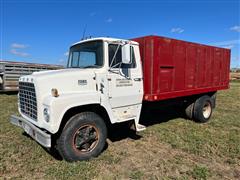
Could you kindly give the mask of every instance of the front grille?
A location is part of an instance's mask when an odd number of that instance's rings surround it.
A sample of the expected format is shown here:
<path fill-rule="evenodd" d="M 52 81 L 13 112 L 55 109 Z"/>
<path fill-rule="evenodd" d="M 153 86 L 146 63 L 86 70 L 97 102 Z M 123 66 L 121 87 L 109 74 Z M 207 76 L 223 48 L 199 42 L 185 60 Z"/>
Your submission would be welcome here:
<path fill-rule="evenodd" d="M 37 121 L 37 103 L 36 96 L 35 87 L 33 83 L 25 82 L 19 82 L 19 101 L 20 109 L 23 114 L 36 121 Z"/>

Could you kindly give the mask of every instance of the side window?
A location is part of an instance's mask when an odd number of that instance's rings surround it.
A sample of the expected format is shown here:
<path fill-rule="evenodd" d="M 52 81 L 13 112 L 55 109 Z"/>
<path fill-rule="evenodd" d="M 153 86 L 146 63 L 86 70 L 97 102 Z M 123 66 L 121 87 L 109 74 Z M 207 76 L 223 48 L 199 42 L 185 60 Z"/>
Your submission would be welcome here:
<path fill-rule="evenodd" d="M 121 66 L 121 68 L 135 68 L 136 66 L 136 62 L 135 57 L 134 50 L 132 46 L 130 48 L 131 57 L 132 63 L 130 64 L 122 64 L 121 63 L 122 61 L 122 55 L 121 46 L 119 46 L 118 51 L 114 59 L 113 58 L 118 46 L 117 44 L 109 44 L 109 67 L 111 64 L 111 67 L 118 68 Z"/>
<path fill-rule="evenodd" d="M 122 60 L 122 55 L 121 46 L 119 46 L 119 49 L 117 44 L 109 44 L 109 67 L 111 64 L 111 67 L 118 68 L 119 68 L 120 64 Z M 118 47 L 118 51 L 114 59 L 113 58 L 117 49 Z"/>

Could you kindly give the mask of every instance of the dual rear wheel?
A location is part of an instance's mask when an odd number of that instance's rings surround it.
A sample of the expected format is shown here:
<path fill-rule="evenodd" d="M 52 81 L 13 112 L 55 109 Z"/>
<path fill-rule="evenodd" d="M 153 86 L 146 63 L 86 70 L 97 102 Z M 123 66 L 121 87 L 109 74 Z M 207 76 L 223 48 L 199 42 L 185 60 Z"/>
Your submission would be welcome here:
<path fill-rule="evenodd" d="M 203 123 L 208 122 L 212 114 L 213 108 L 213 102 L 210 96 L 206 95 L 205 95 L 201 97 L 197 99 L 197 100 L 186 107 L 185 112 L 188 119 L 192 119 L 197 122 Z"/>

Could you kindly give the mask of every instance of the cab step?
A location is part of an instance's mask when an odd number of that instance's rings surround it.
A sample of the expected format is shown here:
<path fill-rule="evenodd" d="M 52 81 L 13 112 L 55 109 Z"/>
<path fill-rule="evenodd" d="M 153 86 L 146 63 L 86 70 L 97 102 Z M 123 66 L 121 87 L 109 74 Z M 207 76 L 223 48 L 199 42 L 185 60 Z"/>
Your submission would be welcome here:
<path fill-rule="evenodd" d="M 146 126 L 139 124 L 137 124 L 136 127 L 136 131 L 138 132 L 142 131 L 146 129 Z"/>

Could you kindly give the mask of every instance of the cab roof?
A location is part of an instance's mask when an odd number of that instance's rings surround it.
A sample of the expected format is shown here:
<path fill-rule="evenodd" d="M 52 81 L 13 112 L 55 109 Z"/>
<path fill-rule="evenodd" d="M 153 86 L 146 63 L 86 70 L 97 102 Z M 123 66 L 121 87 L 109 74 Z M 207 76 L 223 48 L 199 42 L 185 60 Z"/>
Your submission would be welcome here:
<path fill-rule="evenodd" d="M 80 44 L 81 43 L 93 41 L 100 40 L 108 42 L 123 41 L 131 42 L 131 44 L 138 45 L 138 42 L 124 39 L 113 38 L 107 37 L 98 37 L 94 38 L 91 38 L 82 40 L 71 45 L 73 46 L 77 44 Z"/>

